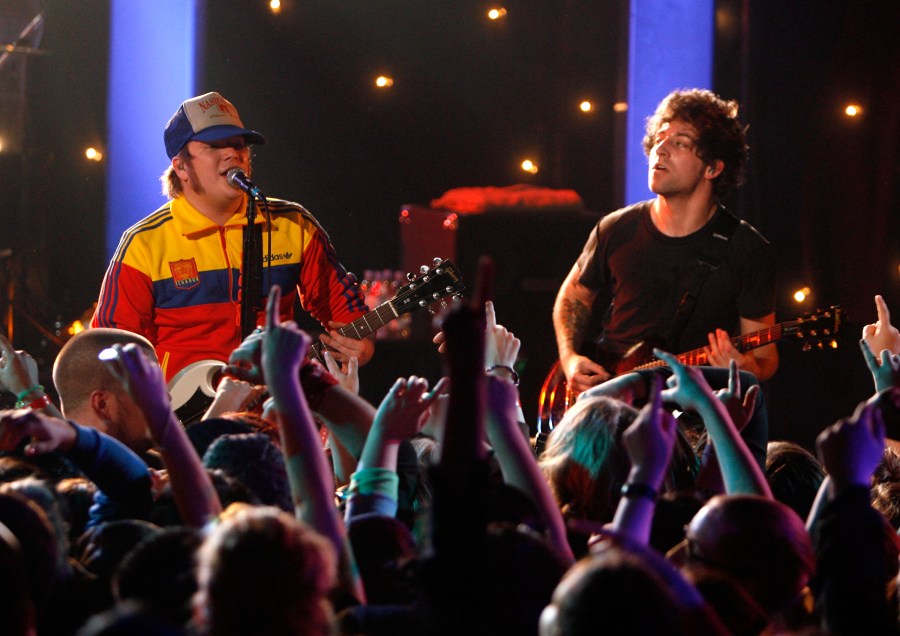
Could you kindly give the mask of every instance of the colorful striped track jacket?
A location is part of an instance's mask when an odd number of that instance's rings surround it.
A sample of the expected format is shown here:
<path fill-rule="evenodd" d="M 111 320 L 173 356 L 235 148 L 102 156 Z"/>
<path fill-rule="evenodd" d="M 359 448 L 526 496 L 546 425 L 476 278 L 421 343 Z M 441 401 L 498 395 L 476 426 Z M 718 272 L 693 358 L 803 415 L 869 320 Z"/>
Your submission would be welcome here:
<path fill-rule="evenodd" d="M 242 265 L 243 229 L 248 220 L 242 210 L 223 227 L 212 222 L 179 196 L 125 231 L 106 272 L 91 327 L 118 327 L 144 336 L 154 344 L 167 381 L 191 362 L 209 359 L 225 361 L 241 340 L 240 274 Z M 272 223 L 268 224 L 262 212 L 256 214 L 256 223 L 264 226 L 260 248 L 263 258 L 263 294 L 267 297 L 269 284 L 278 284 L 283 292 L 281 310 L 282 319 L 293 318 L 293 304 L 299 293 L 300 305 L 324 326 L 331 320 L 350 323 L 368 311 L 354 275 L 341 266 L 329 237 L 310 212 L 298 204 L 276 199 L 267 199 Z M 264 311 L 257 315 L 257 324 L 265 324 Z"/>

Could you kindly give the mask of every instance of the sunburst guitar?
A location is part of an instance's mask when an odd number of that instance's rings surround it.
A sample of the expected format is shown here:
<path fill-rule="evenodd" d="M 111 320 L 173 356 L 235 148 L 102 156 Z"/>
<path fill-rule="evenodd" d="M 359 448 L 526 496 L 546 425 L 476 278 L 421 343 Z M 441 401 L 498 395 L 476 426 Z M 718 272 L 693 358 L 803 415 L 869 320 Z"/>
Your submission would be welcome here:
<path fill-rule="evenodd" d="M 839 306 L 832 306 L 826 310 L 821 310 L 760 330 L 734 337 L 731 341 L 738 351 L 745 352 L 782 340 L 802 341 L 804 350 L 837 346 L 837 338 L 845 320 L 843 312 Z M 557 425 L 568 408 L 577 398 L 577 393 L 568 389 L 566 377 L 558 360 L 556 361 L 545 379 L 539 396 L 538 435 L 546 434 Z M 620 357 L 602 356 L 597 360 L 615 376 L 633 371 L 665 367 L 665 363 L 652 355 L 652 347 L 640 342 Z M 689 366 L 706 365 L 708 361 L 706 348 L 699 348 L 675 356 L 679 361 Z"/>

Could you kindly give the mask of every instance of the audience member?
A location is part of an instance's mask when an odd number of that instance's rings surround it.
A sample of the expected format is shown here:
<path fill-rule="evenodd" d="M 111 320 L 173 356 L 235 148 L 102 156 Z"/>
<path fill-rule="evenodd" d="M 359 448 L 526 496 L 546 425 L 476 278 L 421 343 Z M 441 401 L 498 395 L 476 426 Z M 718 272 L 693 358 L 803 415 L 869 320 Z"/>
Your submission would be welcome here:
<path fill-rule="evenodd" d="M 877 322 L 864 328 L 860 348 L 874 381 L 874 393 L 851 415 L 826 428 L 817 441 L 818 458 L 791 440 L 770 441 L 764 473 L 741 434 L 758 402 L 758 386 L 742 392 L 743 378 L 731 364 L 726 388 L 714 393 L 701 373 L 659 350 L 669 375 L 643 372 L 596 387 L 571 407 L 538 460 L 529 446 L 515 384 L 519 340 L 499 323 L 479 281 L 473 299 L 442 317 L 438 342 L 450 379 L 431 385 L 417 374 L 399 378 L 377 409 L 360 398 L 353 366 L 306 364 L 309 335 L 278 318 L 279 289 L 273 288 L 265 327 L 235 356 L 255 390 L 271 395 L 265 415 L 229 411 L 184 428 L 171 409 L 161 371 L 146 341 L 113 329 L 71 340 L 56 362 L 64 420 L 37 386 L 34 359 L 0 340 L 0 384 L 32 401 L 0 415 L 0 554 L 3 631 L 15 634 L 352 634 L 404 636 L 421 634 L 500 633 L 559 635 L 588 633 L 749 635 L 762 633 L 899 634 L 897 604 L 900 508 L 900 462 L 887 433 L 900 430 L 900 342 L 882 297 L 876 297 Z M 682 444 L 683 419 L 672 417 L 673 408 L 701 422 L 707 436 L 700 458 Z M 634 407 L 622 400 L 640 378 L 641 396 Z M 680 482 L 672 477 L 691 462 L 702 467 Z M 411 532 L 411 510 L 424 521 Z M 337 486 L 346 486 L 342 503 L 334 498 Z M 626 611 L 640 597 L 641 612 Z"/>

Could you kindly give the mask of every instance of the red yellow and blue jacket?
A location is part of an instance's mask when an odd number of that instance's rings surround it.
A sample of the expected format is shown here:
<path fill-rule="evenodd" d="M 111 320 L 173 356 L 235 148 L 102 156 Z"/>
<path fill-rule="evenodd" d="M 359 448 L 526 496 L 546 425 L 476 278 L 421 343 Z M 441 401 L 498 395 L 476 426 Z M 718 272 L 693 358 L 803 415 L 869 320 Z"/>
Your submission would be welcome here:
<path fill-rule="evenodd" d="M 241 341 L 240 277 L 242 264 L 243 230 L 248 221 L 242 209 L 224 227 L 212 222 L 179 196 L 125 231 L 106 272 L 91 326 L 119 328 L 143 335 L 154 344 L 167 381 L 190 363 L 208 359 L 225 361 Z M 296 203 L 268 198 L 271 223 L 259 212 L 254 222 L 263 226 L 260 250 L 263 256 L 263 294 L 267 296 L 269 284 L 278 284 L 282 290 L 281 319 L 293 318 L 293 304 L 299 293 L 300 305 L 324 326 L 330 321 L 351 322 L 368 311 L 354 275 L 341 266 L 329 237 L 310 212 Z M 265 324 L 264 312 L 258 313 L 257 324 Z"/>

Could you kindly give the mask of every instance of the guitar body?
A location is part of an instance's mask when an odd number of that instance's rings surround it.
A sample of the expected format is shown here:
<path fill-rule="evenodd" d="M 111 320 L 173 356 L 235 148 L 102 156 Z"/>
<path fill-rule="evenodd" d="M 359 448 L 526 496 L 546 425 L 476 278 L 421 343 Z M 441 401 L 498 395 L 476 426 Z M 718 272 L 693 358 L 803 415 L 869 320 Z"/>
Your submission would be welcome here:
<path fill-rule="evenodd" d="M 794 320 L 777 324 L 769 328 L 732 338 L 732 343 L 738 351 L 744 352 L 785 339 L 799 340 L 803 342 L 803 350 L 837 346 L 837 337 L 845 320 L 842 309 L 838 306 L 833 306 L 826 310 L 804 315 Z M 577 400 L 578 394 L 568 388 L 565 374 L 558 360 L 547 375 L 540 392 L 537 427 L 538 437 L 548 434 L 561 420 L 567 410 Z M 614 377 L 633 371 L 665 367 L 663 362 L 652 355 L 653 346 L 646 343 L 639 343 L 620 356 L 601 351 L 595 357 L 598 363 L 604 366 Z M 705 347 L 676 355 L 679 361 L 688 366 L 706 365 L 708 361 Z"/>

